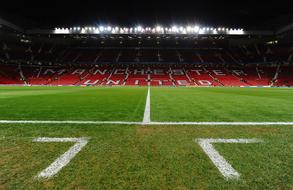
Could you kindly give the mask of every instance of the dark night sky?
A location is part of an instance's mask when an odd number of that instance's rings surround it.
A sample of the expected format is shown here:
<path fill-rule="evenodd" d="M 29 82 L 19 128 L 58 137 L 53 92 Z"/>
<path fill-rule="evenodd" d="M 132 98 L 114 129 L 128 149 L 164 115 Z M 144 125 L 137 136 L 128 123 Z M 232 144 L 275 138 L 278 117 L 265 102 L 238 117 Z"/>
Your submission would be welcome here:
<path fill-rule="evenodd" d="M 155 1 L 151 0 L 148 1 L 144 0 L 106 0 L 102 1 L 98 0 L 80 0 L 76 1 L 58 0 L 60 1 L 53 0 L 49 1 L 45 0 L 32 1 L 28 0 L 8 0 L 0 5 L 0 16 L 12 20 L 18 19 L 22 20 L 24 18 L 29 21 L 40 27 L 70 26 L 103 24 L 124 25 L 131 26 L 139 24 L 146 25 L 151 25 L 160 24 L 164 25 L 198 23 L 203 25 L 235 27 L 254 28 L 261 28 L 270 23 L 274 19 L 284 15 L 292 15 L 293 11 L 293 7 L 288 1 L 276 1 L 279 3 L 274 3 L 268 0 L 264 3 L 259 0 L 250 1 L 250 0 L 245 1 L 235 0 L 233 2 L 205 0 L 199 1 L 195 0 L 191 1 L 184 0 L 168 1 L 159 0 Z"/>

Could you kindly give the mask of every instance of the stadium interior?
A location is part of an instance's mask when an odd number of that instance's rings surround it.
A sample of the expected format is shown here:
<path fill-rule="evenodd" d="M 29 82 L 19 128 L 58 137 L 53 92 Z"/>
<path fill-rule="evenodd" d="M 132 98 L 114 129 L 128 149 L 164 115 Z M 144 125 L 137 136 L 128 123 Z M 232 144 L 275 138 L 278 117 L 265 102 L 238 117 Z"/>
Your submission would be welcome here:
<path fill-rule="evenodd" d="M 150 190 L 213 190 L 240 189 L 293 190 L 293 15 L 291 1 L 194 1 L 186 0 L 176 1 L 152 0 L 100 1 L 87 0 L 79 1 L 45 1 L 16 1 L 10 0 L 1 2 L 0 9 L 0 190 L 18 189 L 33 190 L 47 189 Z"/>
<path fill-rule="evenodd" d="M 195 33 L 189 34 L 183 33 L 150 33 L 134 32 L 130 34 L 119 33 L 115 34 L 107 33 L 68 33 L 68 29 L 63 29 L 66 33 L 59 32 L 57 33 L 52 30 L 32 31 L 28 33 L 21 33 L 7 27 L 1 27 L 0 60 L 1 64 L 0 85 L 94 85 L 111 86 L 115 85 L 126 86 L 289 86 L 293 85 L 292 67 L 293 55 L 293 45 L 286 35 L 277 35 L 273 32 L 263 31 L 248 31 L 243 34 L 213 34 Z M 223 29 L 208 29 L 204 31 L 210 30 L 216 32 Z"/>

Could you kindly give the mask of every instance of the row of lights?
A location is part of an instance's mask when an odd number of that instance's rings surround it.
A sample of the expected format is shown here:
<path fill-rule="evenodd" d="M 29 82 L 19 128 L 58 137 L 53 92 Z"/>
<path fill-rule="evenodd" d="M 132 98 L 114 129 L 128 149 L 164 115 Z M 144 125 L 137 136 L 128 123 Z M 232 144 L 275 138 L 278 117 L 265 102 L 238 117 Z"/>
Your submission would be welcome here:
<path fill-rule="evenodd" d="M 54 33 L 57 34 L 222 34 L 241 35 L 245 34 L 245 33 L 243 29 L 227 28 L 219 27 L 221 28 L 206 27 L 194 26 L 180 26 L 164 27 L 160 26 L 152 27 L 144 27 L 140 26 L 134 27 L 127 28 L 129 27 L 118 27 L 104 26 L 101 26 L 97 27 L 84 27 L 62 28 L 55 28 Z"/>

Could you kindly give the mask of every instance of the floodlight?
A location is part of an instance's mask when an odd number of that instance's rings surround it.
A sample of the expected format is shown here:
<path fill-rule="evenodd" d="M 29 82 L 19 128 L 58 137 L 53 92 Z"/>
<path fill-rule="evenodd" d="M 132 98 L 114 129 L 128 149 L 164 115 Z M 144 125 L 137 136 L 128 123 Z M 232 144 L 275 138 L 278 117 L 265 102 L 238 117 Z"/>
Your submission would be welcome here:
<path fill-rule="evenodd" d="M 194 32 L 197 32 L 195 33 L 199 32 L 200 28 L 199 26 L 194 26 Z"/>
<path fill-rule="evenodd" d="M 156 25 L 155 31 L 157 32 L 161 32 L 162 31 L 162 27 L 158 25 L 157 27 Z"/>
<path fill-rule="evenodd" d="M 143 28 L 140 26 L 139 26 L 135 29 L 139 32 L 141 32 Z"/>
<path fill-rule="evenodd" d="M 95 28 L 94 32 L 95 34 L 99 34 L 100 32 L 98 28 Z"/>
<path fill-rule="evenodd" d="M 191 26 L 187 26 L 186 29 L 186 31 L 190 33 L 191 31 L 192 33 L 192 27 Z"/>
<path fill-rule="evenodd" d="M 178 33 L 178 29 L 179 30 L 177 26 L 172 26 L 172 32 Z"/>

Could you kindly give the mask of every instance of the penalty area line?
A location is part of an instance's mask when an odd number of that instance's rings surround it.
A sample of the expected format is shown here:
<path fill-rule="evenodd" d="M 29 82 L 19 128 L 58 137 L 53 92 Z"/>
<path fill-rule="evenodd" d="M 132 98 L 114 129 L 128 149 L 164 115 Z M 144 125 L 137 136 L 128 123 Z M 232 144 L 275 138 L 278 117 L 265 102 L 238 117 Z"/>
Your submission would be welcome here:
<path fill-rule="evenodd" d="M 293 122 L 150 122 L 137 122 L 117 121 L 74 121 L 70 120 L 68 121 L 48 120 L 0 120 L 0 124 L 84 124 L 82 125 L 91 124 L 103 124 L 124 125 L 150 125 L 148 126 L 155 125 L 184 125 L 205 126 L 265 126 L 276 125 L 283 126 L 281 125 L 288 126 L 293 125 Z"/>

